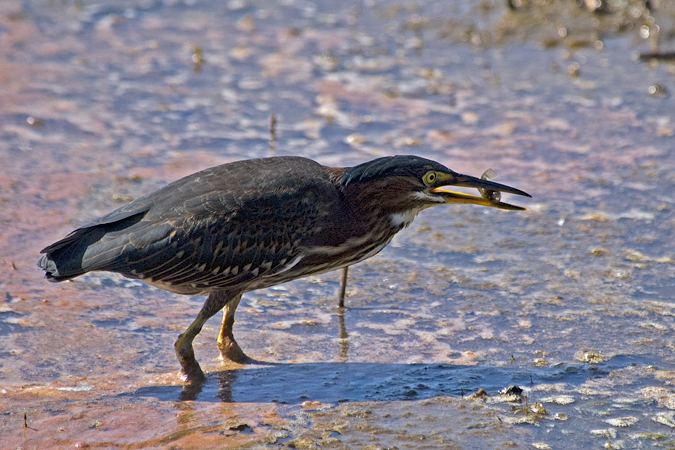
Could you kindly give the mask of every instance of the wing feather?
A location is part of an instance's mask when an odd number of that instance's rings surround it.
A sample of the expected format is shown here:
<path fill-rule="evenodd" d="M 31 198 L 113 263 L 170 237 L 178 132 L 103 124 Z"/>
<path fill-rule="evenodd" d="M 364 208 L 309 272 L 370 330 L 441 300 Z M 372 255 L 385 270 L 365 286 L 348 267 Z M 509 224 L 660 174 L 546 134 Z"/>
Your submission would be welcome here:
<path fill-rule="evenodd" d="M 72 277 L 91 270 L 107 270 L 160 285 L 228 287 L 264 278 L 274 285 L 274 274 L 283 271 L 285 265 L 300 258 L 303 240 L 315 239 L 321 222 L 340 200 L 326 168 L 310 160 L 291 157 L 236 162 L 208 169 L 177 181 L 147 196 L 141 198 L 77 230 L 62 240 L 44 249 L 45 259 L 54 259 L 55 273 L 66 273 Z M 69 271 L 61 271 L 70 264 Z"/>

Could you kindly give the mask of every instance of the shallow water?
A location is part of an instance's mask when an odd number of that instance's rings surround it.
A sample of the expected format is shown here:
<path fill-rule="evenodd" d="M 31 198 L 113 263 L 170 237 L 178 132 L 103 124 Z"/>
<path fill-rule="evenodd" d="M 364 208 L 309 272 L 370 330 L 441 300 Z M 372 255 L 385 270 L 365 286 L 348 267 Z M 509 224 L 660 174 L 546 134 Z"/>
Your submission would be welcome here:
<path fill-rule="evenodd" d="M 672 448 L 674 415 L 675 170 L 673 104 L 675 66 L 670 59 L 638 58 L 640 53 L 673 51 L 675 8 L 668 2 L 613 2 L 606 11 L 590 11 L 570 1 L 518 2 L 516 10 L 496 1 L 365 2 L 361 3 L 216 1 L 36 2 L 4 1 L 0 6 L 0 311 L 0 435 L 9 448 L 224 448 L 248 445 L 254 448 L 493 448 L 499 446 L 543 448 Z M 418 154 L 475 177 L 492 167 L 499 181 L 532 193 L 533 199 L 503 198 L 529 208 L 525 213 L 456 206 L 425 211 L 379 255 L 351 268 L 345 312 L 336 308 L 339 273 L 330 273 L 247 294 L 239 307 L 235 333 L 244 350 L 260 363 L 245 367 L 220 365 L 215 341 L 220 319 L 212 319 L 195 341 L 197 356 L 211 376 L 200 391 L 180 386 L 172 343 L 198 312 L 203 298 L 177 296 L 110 274 L 90 274 L 67 284 L 48 284 L 35 266 L 39 250 L 85 222 L 180 177 L 211 165 L 270 154 L 307 156 L 327 165 L 348 166 L 387 154 Z M 514 384 L 524 389 L 528 404 L 509 401 L 498 391 Z M 277 116 L 276 147 L 270 150 L 270 115 Z M 488 396 L 469 397 L 483 388 Z"/>

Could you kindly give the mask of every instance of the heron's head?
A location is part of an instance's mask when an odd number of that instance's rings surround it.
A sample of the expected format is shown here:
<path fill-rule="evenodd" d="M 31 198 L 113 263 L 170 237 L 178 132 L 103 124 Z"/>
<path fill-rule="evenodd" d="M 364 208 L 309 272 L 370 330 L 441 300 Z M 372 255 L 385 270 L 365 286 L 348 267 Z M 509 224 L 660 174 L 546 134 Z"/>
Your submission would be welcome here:
<path fill-rule="evenodd" d="M 434 161 L 415 156 L 404 155 L 379 158 L 347 169 L 342 177 L 341 182 L 347 192 L 362 205 L 367 205 L 367 209 L 376 210 L 381 214 L 388 216 L 393 226 L 408 226 L 420 211 L 429 207 L 450 204 L 473 204 L 509 210 L 524 210 L 525 208 L 501 202 L 501 192 L 531 197 L 527 192 L 484 179 L 458 173 Z M 479 189 L 482 195 L 478 196 L 449 190 L 448 186 L 455 186 Z"/>

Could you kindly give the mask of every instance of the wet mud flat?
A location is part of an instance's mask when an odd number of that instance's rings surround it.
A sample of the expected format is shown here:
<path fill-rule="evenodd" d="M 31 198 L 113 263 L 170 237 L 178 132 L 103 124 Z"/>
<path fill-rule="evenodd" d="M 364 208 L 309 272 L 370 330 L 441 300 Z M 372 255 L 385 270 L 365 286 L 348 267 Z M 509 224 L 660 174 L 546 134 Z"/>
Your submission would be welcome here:
<path fill-rule="evenodd" d="M 673 425 L 672 395 L 660 385 L 674 374 L 619 357 L 615 361 L 590 367 L 578 363 L 562 364 L 550 369 L 468 367 L 443 364 L 326 363 L 290 364 L 255 367 L 215 373 L 199 392 L 166 384 L 166 377 L 138 379 L 139 389 L 120 393 L 110 381 L 92 377 L 62 385 L 32 386 L 20 392 L 4 392 L 6 398 L 22 402 L 28 419 L 27 427 L 20 429 L 21 417 L 5 416 L 18 423 L 14 432 L 7 431 L 9 442 L 23 448 L 203 448 L 248 446 L 255 448 L 470 448 L 536 446 L 565 447 L 571 438 L 577 448 L 606 444 L 634 446 L 649 444 L 667 444 L 673 438 L 666 430 Z M 520 396 L 496 393 L 496 383 L 520 382 L 529 401 L 526 405 Z M 491 396 L 482 391 L 462 396 L 455 386 L 472 386 L 485 385 Z M 530 375 L 539 382 L 525 382 Z"/>
<path fill-rule="evenodd" d="M 670 2 L 560 2 L 365 2 L 346 5 L 327 2 L 125 2 L 1 2 L 0 13 L 0 435 L 4 448 L 545 448 L 671 448 L 674 428 L 675 156 L 673 152 L 675 69 L 672 59 L 675 12 Z M 210 321 L 194 343 L 210 379 L 198 390 L 180 385 L 172 344 L 198 312 L 204 299 L 176 296 L 109 274 L 91 274 L 66 284 L 48 284 L 35 266 L 39 250 L 81 224 L 180 177 L 215 164 L 270 155 L 270 115 L 277 118 L 275 155 L 305 155 L 327 165 L 346 166 L 387 154 L 418 154 L 475 176 L 492 167 L 498 180 L 532 193 L 521 213 L 455 207 L 425 211 L 377 257 L 351 268 L 345 311 L 337 309 L 338 272 L 327 274 L 244 295 L 234 328 L 241 346 L 260 363 L 248 366 L 222 366 L 215 343 L 219 319 Z M 513 384 L 523 393 L 499 394 Z"/>

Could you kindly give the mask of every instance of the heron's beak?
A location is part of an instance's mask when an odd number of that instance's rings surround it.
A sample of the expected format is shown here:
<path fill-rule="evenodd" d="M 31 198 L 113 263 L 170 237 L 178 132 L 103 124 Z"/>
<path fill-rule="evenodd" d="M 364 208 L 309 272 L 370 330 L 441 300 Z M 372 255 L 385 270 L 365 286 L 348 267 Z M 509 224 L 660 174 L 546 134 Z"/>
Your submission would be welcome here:
<path fill-rule="evenodd" d="M 430 192 L 444 198 L 447 204 L 474 204 L 508 210 L 525 210 L 526 208 L 506 203 L 500 201 L 498 196 L 490 195 L 494 192 L 502 192 L 531 197 L 530 195 L 521 190 L 505 185 L 467 175 L 459 174 L 448 174 L 440 179 L 438 184 L 442 186 L 455 186 L 475 188 L 480 189 L 484 196 L 477 196 L 453 191 L 439 187 L 431 189 Z"/>

